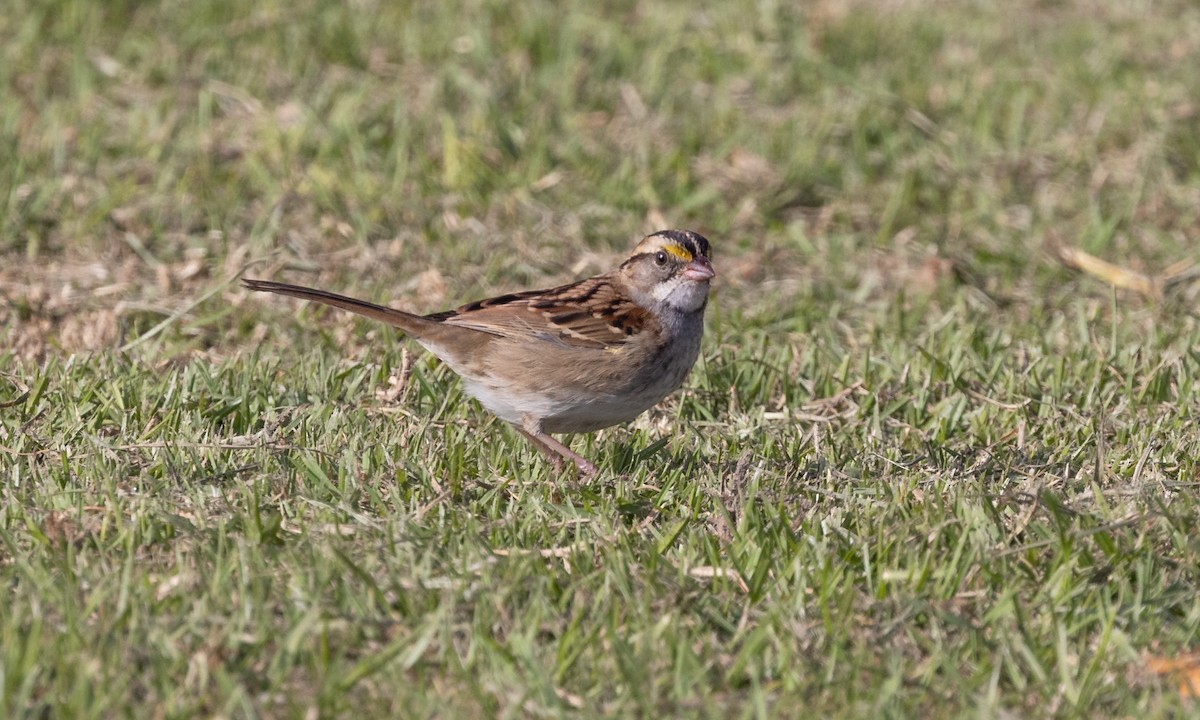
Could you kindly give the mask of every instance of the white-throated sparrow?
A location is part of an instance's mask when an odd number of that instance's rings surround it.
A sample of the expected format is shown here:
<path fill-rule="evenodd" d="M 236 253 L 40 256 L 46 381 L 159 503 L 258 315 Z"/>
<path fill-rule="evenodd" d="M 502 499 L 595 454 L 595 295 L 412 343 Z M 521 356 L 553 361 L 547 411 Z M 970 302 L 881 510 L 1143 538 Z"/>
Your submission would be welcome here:
<path fill-rule="evenodd" d="M 664 230 L 645 237 L 617 270 L 550 289 L 507 294 L 467 304 L 453 310 L 422 316 L 316 289 L 262 280 L 242 279 L 246 288 L 297 297 L 339 308 L 393 325 L 405 332 L 462 377 L 467 391 L 498 417 L 510 423 L 556 465 L 569 458 L 587 478 L 597 473 L 594 465 L 548 434 L 588 432 L 631 420 L 679 387 L 698 356 L 712 270 L 709 242 L 699 234 L 684 230 Z"/>

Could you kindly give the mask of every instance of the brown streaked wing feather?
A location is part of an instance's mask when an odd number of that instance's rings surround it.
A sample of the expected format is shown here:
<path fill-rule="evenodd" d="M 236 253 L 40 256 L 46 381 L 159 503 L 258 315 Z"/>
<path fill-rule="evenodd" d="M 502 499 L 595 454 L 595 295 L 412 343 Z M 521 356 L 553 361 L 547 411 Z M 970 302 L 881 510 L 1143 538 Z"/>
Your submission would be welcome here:
<path fill-rule="evenodd" d="M 449 324 L 515 336 L 521 335 L 545 340 L 552 339 L 572 345 L 603 349 L 622 345 L 644 330 L 650 318 L 649 312 L 633 303 L 619 291 L 608 277 L 600 276 L 547 290 L 523 292 L 491 298 L 462 306 L 452 313 L 444 313 L 433 316 Z"/>

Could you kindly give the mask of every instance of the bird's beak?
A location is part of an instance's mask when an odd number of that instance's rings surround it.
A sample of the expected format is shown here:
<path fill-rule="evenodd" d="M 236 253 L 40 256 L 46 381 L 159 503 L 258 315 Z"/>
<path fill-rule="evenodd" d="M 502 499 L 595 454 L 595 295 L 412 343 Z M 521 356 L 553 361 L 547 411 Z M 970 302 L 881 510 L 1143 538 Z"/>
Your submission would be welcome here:
<path fill-rule="evenodd" d="M 682 272 L 682 276 L 687 279 L 695 281 L 705 281 L 715 277 L 715 272 L 710 261 L 705 257 L 698 257 L 685 266 Z"/>

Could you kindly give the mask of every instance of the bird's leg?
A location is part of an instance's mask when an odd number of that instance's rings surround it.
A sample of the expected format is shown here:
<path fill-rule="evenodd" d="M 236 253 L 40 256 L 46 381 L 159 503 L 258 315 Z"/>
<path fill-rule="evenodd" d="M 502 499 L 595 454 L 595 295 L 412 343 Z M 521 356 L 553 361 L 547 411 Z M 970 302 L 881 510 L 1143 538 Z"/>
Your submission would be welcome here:
<path fill-rule="evenodd" d="M 553 464 L 556 470 L 561 470 L 565 461 L 564 458 L 549 446 L 544 443 L 536 436 L 519 427 L 514 428 L 532 443 L 538 451 L 549 461 Z"/>
<path fill-rule="evenodd" d="M 532 443 L 559 469 L 563 460 L 570 460 L 576 465 L 583 479 L 592 479 L 598 472 L 596 466 L 560 442 L 541 430 L 540 422 L 527 417 L 522 425 L 515 428 Z"/>
<path fill-rule="evenodd" d="M 537 435 L 528 435 L 533 441 L 542 443 L 554 452 L 558 453 L 561 457 L 572 461 L 579 470 L 583 479 L 592 479 L 598 472 L 596 466 L 586 459 L 573 451 L 564 444 L 545 433 Z"/>

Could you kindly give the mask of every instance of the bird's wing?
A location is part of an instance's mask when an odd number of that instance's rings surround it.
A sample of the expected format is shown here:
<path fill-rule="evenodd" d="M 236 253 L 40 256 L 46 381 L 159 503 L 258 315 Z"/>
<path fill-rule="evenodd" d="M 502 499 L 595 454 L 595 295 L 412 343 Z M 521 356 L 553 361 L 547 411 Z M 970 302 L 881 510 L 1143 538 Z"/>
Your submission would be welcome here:
<path fill-rule="evenodd" d="M 555 288 L 509 294 L 474 302 L 444 313 L 426 316 L 448 324 L 511 337 L 525 336 L 534 339 L 602 349 L 620 347 L 650 329 L 652 318 L 648 310 L 639 306 L 618 288 L 608 276 L 599 276 Z"/>

